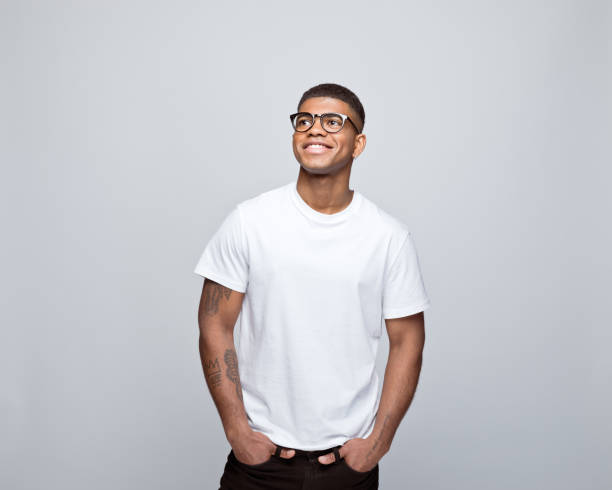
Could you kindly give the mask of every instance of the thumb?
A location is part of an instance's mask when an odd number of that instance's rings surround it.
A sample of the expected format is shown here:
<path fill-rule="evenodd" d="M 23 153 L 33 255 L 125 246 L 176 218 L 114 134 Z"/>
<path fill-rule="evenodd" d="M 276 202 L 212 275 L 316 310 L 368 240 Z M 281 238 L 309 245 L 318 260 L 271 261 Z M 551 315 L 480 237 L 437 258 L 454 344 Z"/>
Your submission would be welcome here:
<path fill-rule="evenodd" d="M 292 458 L 295 454 L 295 450 L 293 449 L 289 449 L 283 448 L 282 450 L 281 448 L 280 456 L 283 458 L 287 459 Z"/>
<path fill-rule="evenodd" d="M 329 464 L 335 462 L 335 457 L 333 452 L 331 453 L 330 453 L 319 456 L 318 461 L 323 464 Z"/>

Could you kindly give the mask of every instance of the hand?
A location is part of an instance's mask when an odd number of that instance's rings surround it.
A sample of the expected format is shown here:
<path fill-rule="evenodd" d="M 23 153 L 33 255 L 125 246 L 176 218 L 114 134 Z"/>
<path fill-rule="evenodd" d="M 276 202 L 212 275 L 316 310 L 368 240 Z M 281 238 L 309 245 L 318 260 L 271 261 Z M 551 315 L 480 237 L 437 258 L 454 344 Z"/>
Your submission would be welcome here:
<path fill-rule="evenodd" d="M 339 449 L 340 456 L 351 469 L 361 472 L 367 472 L 373 469 L 384 454 L 380 449 L 374 449 L 375 445 L 373 440 L 369 438 L 357 438 L 351 439 L 344 443 Z M 318 461 L 323 464 L 330 464 L 335 462 L 335 456 L 333 452 L 319 456 Z"/>
<path fill-rule="evenodd" d="M 276 444 L 269 439 L 266 435 L 260 432 L 253 431 L 250 427 L 235 437 L 230 443 L 237 459 L 247 465 L 255 465 L 264 463 L 269 460 L 276 449 Z M 282 458 L 289 459 L 295 455 L 294 449 L 287 449 L 283 448 L 280 455 Z"/>

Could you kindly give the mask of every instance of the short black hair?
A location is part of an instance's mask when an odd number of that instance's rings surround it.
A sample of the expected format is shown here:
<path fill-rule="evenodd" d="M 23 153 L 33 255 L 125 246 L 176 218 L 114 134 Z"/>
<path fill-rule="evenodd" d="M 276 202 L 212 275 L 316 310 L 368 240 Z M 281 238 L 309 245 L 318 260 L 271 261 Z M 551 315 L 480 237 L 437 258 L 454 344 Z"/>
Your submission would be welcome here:
<path fill-rule="evenodd" d="M 343 86 L 333 83 L 324 83 L 315 86 L 307 90 L 302 96 L 298 104 L 298 110 L 302 103 L 308 99 L 316 97 L 329 97 L 338 99 L 348 104 L 361 120 L 361 127 L 360 132 L 363 131 L 363 127 L 365 123 L 365 111 L 357 95 L 347 88 Z M 355 122 L 359 125 L 359 120 Z"/>

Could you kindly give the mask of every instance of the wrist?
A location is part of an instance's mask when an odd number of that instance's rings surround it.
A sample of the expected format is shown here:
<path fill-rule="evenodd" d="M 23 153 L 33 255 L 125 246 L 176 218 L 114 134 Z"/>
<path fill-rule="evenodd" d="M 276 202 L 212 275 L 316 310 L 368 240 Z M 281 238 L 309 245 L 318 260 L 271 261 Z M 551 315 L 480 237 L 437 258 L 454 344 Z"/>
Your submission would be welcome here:
<path fill-rule="evenodd" d="M 231 447 L 233 447 L 236 441 L 243 440 L 252 430 L 248 424 L 249 423 L 242 423 L 240 424 L 233 425 L 226 430 L 226 437 Z"/>
<path fill-rule="evenodd" d="M 387 453 L 390 449 L 391 444 L 390 441 L 385 441 L 379 436 L 377 437 L 374 433 L 366 438 L 370 444 L 371 452 L 373 452 L 377 455 L 379 459 Z"/>

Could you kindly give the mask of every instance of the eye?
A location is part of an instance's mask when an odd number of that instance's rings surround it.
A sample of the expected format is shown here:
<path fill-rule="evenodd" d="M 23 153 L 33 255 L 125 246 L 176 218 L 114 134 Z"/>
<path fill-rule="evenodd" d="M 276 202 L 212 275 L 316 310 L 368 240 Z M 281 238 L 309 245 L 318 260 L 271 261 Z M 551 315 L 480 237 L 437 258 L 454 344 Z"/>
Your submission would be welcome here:
<path fill-rule="evenodd" d="M 333 128 L 337 128 L 342 127 L 342 118 L 340 115 L 334 114 L 328 114 L 326 117 L 325 122 L 326 126 Z"/>
<path fill-rule="evenodd" d="M 302 127 L 306 127 L 310 125 L 311 123 L 311 121 L 309 117 L 303 115 L 296 117 L 296 126 Z"/>

